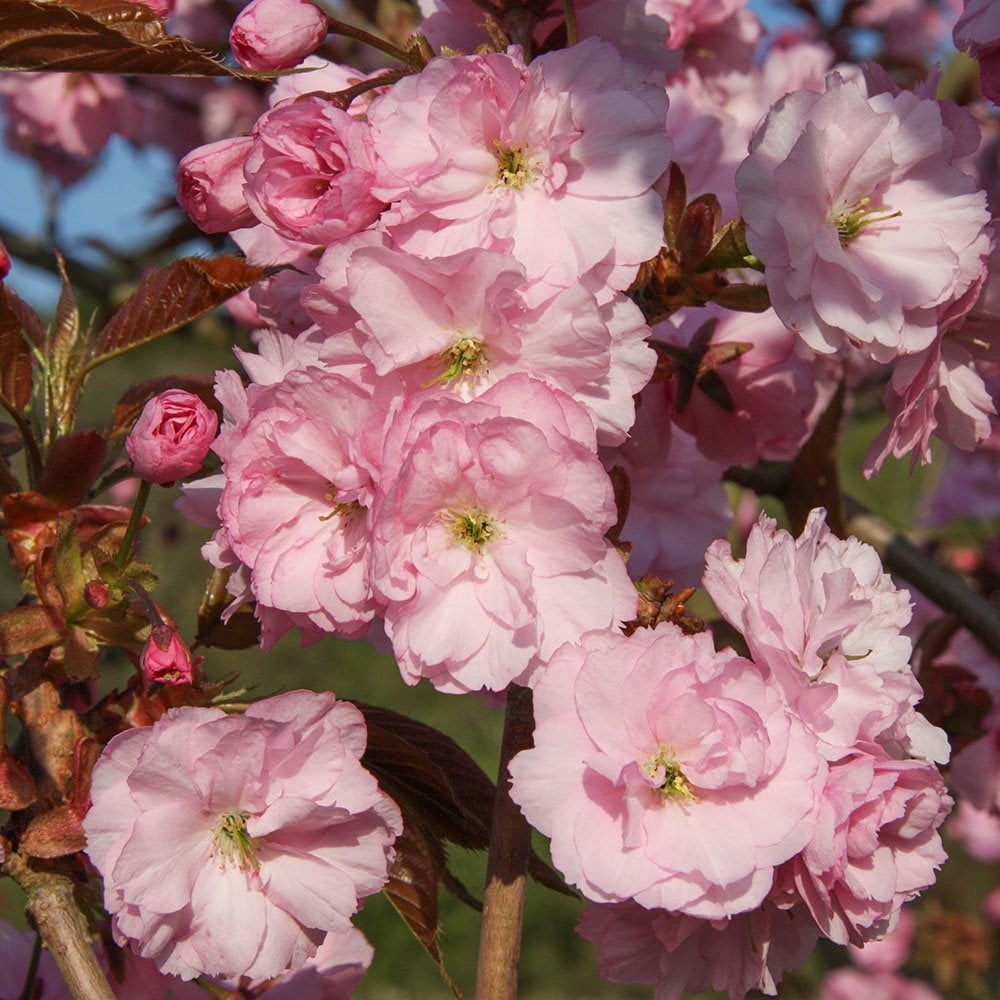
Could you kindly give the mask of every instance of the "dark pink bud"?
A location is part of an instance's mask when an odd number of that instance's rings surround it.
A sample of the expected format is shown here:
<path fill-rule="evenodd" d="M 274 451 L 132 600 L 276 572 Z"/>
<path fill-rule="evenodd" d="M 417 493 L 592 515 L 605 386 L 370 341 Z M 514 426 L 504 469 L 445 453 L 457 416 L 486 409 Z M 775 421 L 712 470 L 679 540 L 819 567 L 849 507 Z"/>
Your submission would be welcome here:
<path fill-rule="evenodd" d="M 127 439 L 126 448 L 134 470 L 141 478 L 149 482 L 163 484 L 182 479 L 198 471 L 216 434 L 218 423 L 215 413 L 197 396 L 184 390 L 172 389 L 164 392 L 148 401 Z"/>
<path fill-rule="evenodd" d="M 147 682 L 156 682 L 174 685 L 192 683 L 194 666 L 189 650 L 171 626 L 161 626 L 153 629 L 140 657 L 140 667 Z"/>
<path fill-rule="evenodd" d="M 237 62 L 248 70 L 266 70 L 288 68 L 296 65 L 315 50 L 326 36 L 328 29 L 328 17 L 308 0 L 253 0 L 236 19 L 230 33 L 230 45 Z"/>
<path fill-rule="evenodd" d="M 198 147 L 182 158 L 177 168 L 177 200 L 199 228 L 208 233 L 228 232 L 251 225 L 256 221 L 245 199 L 243 166 L 254 141 L 248 135 L 221 140 Z"/>
<path fill-rule="evenodd" d="M 98 581 L 91 581 L 86 584 L 84 588 L 84 597 L 87 604 L 92 608 L 97 609 L 101 609 L 107 606 L 109 602 L 109 589 L 108 585 Z"/>
<path fill-rule="evenodd" d="M 0 281 L 6 278 L 10 271 L 11 267 L 11 259 L 7 250 L 1 240 L 0 242 Z"/>

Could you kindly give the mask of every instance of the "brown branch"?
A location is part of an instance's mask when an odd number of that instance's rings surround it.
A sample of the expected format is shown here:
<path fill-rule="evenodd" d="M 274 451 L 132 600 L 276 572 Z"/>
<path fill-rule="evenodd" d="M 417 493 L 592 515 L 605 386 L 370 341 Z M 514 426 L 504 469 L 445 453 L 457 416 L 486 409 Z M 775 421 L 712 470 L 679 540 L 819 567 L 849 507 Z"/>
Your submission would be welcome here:
<path fill-rule="evenodd" d="M 531 690 L 512 685 L 508 688 L 505 723 L 494 808 L 480 938 L 476 994 L 477 1000 L 516 1000 L 518 993 L 518 975 L 527 873 L 531 854 L 531 833 L 529 825 L 509 795 L 509 762 L 515 754 L 533 745 L 533 715 Z"/>
<path fill-rule="evenodd" d="M 879 555 L 886 570 L 905 581 L 948 613 L 954 616 L 994 655 L 1000 657 L 1000 607 L 975 591 L 957 574 L 918 547 L 881 517 L 848 496 L 843 496 L 846 519 L 844 537 L 851 535 L 872 546 Z M 787 465 L 779 463 L 763 463 L 752 469 L 737 467 L 727 470 L 724 478 L 756 493 L 774 496 L 783 501 L 790 487 Z"/>
<path fill-rule="evenodd" d="M 13 854 L 4 866 L 4 871 L 20 885 L 28 899 L 26 910 L 32 918 L 48 951 L 52 956 L 74 1000 L 115 1000 L 114 995 L 99 965 L 89 938 L 85 921 L 73 897 L 73 882 L 65 875 L 34 870 L 20 854 Z"/>
<path fill-rule="evenodd" d="M 946 612 L 955 616 L 993 655 L 1000 657 L 1000 608 L 972 589 L 961 577 L 916 546 L 883 519 L 849 498 L 844 498 L 848 516 L 847 531 L 877 551 L 886 569 L 913 586 Z"/>

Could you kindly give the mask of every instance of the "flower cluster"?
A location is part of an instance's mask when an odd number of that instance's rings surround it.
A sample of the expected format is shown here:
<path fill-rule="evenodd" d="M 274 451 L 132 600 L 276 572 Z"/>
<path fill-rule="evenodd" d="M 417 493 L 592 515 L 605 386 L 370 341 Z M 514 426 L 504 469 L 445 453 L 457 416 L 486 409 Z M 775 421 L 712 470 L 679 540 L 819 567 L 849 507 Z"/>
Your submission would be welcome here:
<path fill-rule="evenodd" d="M 908 596 L 892 586 L 869 547 L 833 537 L 815 510 L 801 538 L 794 539 L 764 516 L 749 535 L 746 559 L 736 561 L 723 541 L 709 548 L 705 586 L 728 621 L 744 635 L 751 658 L 715 649 L 708 635 L 686 635 L 670 623 L 626 637 L 610 632 L 589 632 L 558 650 L 535 688 L 536 744 L 512 761 L 512 795 L 533 825 L 551 837 L 552 860 L 595 905 L 582 917 L 581 934 L 597 942 L 604 975 L 617 980 L 658 983 L 658 996 L 679 997 L 683 990 L 726 989 L 735 997 L 757 987 L 771 992 L 782 971 L 800 960 L 819 934 L 843 944 L 873 940 L 892 927 L 903 904 L 931 884 L 944 855 L 937 830 L 952 804 L 933 761 L 947 758 L 945 737 L 913 710 L 922 693 L 908 666 L 909 642 L 900 632 L 909 620 Z"/>

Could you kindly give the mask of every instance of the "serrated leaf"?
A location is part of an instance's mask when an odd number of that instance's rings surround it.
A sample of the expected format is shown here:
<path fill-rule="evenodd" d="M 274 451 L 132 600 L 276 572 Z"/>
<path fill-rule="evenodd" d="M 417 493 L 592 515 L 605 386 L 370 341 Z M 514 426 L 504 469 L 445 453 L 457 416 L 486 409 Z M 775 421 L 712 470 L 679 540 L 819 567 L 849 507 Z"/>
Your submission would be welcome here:
<path fill-rule="evenodd" d="M 78 340 L 80 328 L 79 313 L 76 297 L 66 271 L 65 260 L 57 251 L 55 255 L 61 288 L 53 324 L 53 333 L 52 350 L 62 361 L 62 366 Z"/>
<path fill-rule="evenodd" d="M 169 334 L 220 305 L 231 297 L 265 277 L 270 269 L 250 264 L 234 255 L 210 259 L 184 258 L 146 276 L 135 291 L 99 333 L 94 349 L 94 356 L 87 366 L 88 371 L 120 354 Z"/>
<path fill-rule="evenodd" d="M 81 502 L 100 474 L 106 451 L 106 442 L 102 435 L 93 431 L 82 431 L 57 439 L 49 449 L 37 491 L 64 508 L 74 507 Z"/>
<path fill-rule="evenodd" d="M 457 743 L 436 729 L 385 708 L 355 703 L 364 715 L 368 731 L 368 743 L 362 762 L 378 779 L 384 790 L 401 805 L 413 805 L 426 825 L 436 834 L 469 849 L 486 849 L 489 845 L 489 828 L 496 788 L 489 777 Z"/>
<path fill-rule="evenodd" d="M 443 851 L 438 841 L 424 832 L 419 825 L 407 822 L 404 810 L 404 832 L 395 842 L 395 859 L 383 892 L 417 939 L 437 964 L 441 974 L 456 998 L 462 996 L 444 964 L 439 947 L 437 888 L 447 872 Z"/>
<path fill-rule="evenodd" d="M 382 787 L 400 806 L 403 811 L 419 818 L 425 830 L 470 850 L 488 850 L 496 791 L 493 781 L 454 740 L 432 727 L 386 708 L 354 702 L 364 715 L 368 731 L 368 745 L 361 761 L 378 779 Z M 559 892 L 572 895 L 559 875 L 533 852 L 529 862 L 529 873 L 539 884 Z"/>
<path fill-rule="evenodd" d="M 48 0 L 0 0 L 0 70 L 105 72 L 122 74 L 269 79 L 276 74 L 253 73 L 225 66 L 215 55 L 197 48 L 184 38 L 169 35 L 163 22 L 146 5 L 125 0 L 73 0 L 67 3 Z"/>
<path fill-rule="evenodd" d="M 32 390 L 32 360 L 30 348 L 23 334 L 23 325 L 20 318 L 11 307 L 6 295 L 0 297 L 0 403 L 13 414 L 21 414 L 30 401 Z"/>
<path fill-rule="evenodd" d="M 0 284 L 0 295 L 6 304 L 17 317 L 25 334 L 32 345 L 39 350 L 43 350 L 46 342 L 45 326 L 35 310 L 21 299 L 12 289 L 5 285 Z"/>

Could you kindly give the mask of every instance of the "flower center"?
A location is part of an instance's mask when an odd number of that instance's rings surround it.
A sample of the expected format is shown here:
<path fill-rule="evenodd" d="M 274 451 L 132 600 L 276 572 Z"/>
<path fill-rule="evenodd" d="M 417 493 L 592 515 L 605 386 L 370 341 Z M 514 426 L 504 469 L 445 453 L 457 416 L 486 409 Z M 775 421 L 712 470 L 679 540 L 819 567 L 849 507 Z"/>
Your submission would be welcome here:
<path fill-rule="evenodd" d="M 502 536 L 498 521 L 491 515 L 476 506 L 462 510 L 450 509 L 444 513 L 443 518 L 448 525 L 453 539 L 477 554 L 481 554 L 489 543 Z"/>
<path fill-rule="evenodd" d="M 319 521 L 327 521 L 338 515 L 342 515 L 346 518 L 358 511 L 362 509 L 361 504 L 356 500 L 345 502 L 335 502 L 336 498 L 336 493 L 331 483 L 327 482 L 329 489 L 324 495 L 324 499 L 332 505 L 332 509 L 327 513 L 319 517 Z"/>
<path fill-rule="evenodd" d="M 664 744 L 660 744 L 658 753 L 649 755 L 640 768 L 649 779 L 657 795 L 664 801 L 682 801 L 688 803 L 698 801 L 682 771 L 673 748 L 668 749 Z"/>
<path fill-rule="evenodd" d="M 482 341 L 464 335 L 459 330 L 454 344 L 439 356 L 445 367 L 445 371 L 420 387 L 425 388 L 438 383 L 444 383 L 465 379 L 473 382 L 486 373 L 488 369 Z"/>
<path fill-rule="evenodd" d="M 497 168 L 495 181 L 490 186 L 490 190 L 500 187 L 512 188 L 521 191 L 525 186 L 533 183 L 535 179 L 534 160 L 531 153 L 524 148 L 514 146 L 504 147 L 498 139 L 494 139 L 495 148 L 494 155 L 497 161 Z"/>
<path fill-rule="evenodd" d="M 856 238 L 863 229 L 870 225 L 900 217 L 903 213 L 898 210 L 892 213 L 877 215 L 875 210 L 871 208 L 871 199 L 865 196 L 853 205 L 842 210 L 836 215 L 832 214 L 828 221 L 835 223 L 841 244 L 845 246 Z"/>
<path fill-rule="evenodd" d="M 249 814 L 238 810 L 232 810 L 220 816 L 215 826 L 212 855 L 221 855 L 220 869 L 230 862 L 243 871 L 252 868 L 255 873 L 259 871 L 260 865 L 256 857 L 256 845 L 252 837 L 248 834 L 246 824 Z"/>

